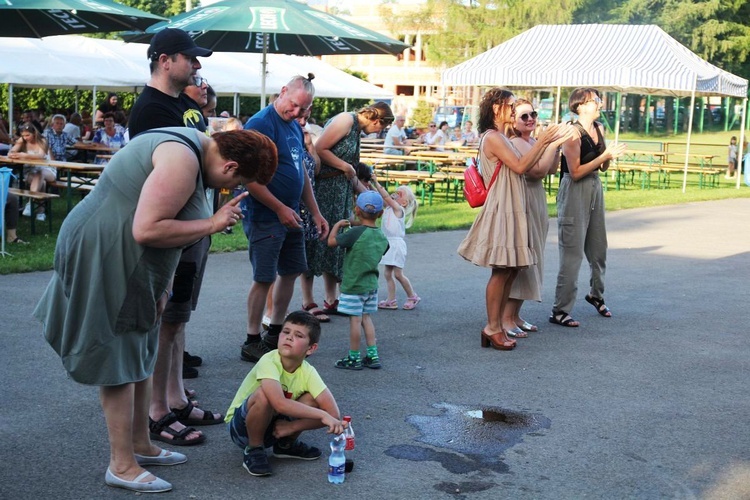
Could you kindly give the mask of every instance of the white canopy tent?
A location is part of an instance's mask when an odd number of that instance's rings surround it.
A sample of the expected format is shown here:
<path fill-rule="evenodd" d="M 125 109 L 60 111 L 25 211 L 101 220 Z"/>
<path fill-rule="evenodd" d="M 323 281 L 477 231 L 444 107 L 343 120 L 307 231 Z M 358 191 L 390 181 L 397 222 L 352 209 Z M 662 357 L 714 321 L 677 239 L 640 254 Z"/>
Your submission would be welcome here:
<path fill-rule="evenodd" d="M 747 104 L 748 81 L 718 68 L 699 57 L 655 25 L 539 25 L 465 62 L 444 71 L 442 77 L 444 86 L 501 86 L 507 88 L 530 89 L 536 88 L 557 89 L 557 110 L 562 87 L 592 87 L 607 91 L 665 95 L 691 98 L 687 147 L 689 153 L 695 96 L 722 96 L 744 98 L 740 146 L 744 145 L 744 127 Z M 688 159 L 686 155 L 683 192 L 686 186 Z M 617 141 L 619 132 L 619 120 L 615 127 Z"/>
<path fill-rule="evenodd" d="M 120 41 L 97 39 L 73 35 L 65 35 L 40 39 L 18 38 L 0 38 L 0 82 L 23 87 L 79 88 L 109 91 L 137 91 L 150 78 L 145 44 L 131 44 Z M 315 58 L 272 54 L 268 56 L 267 87 L 270 91 L 279 91 L 294 75 L 312 72 L 315 76 L 316 96 L 329 98 L 392 99 L 392 93 L 353 76 Z M 201 75 L 208 79 L 218 95 L 234 95 L 236 103 L 239 95 L 261 95 L 260 71 L 262 55 L 249 53 L 215 53 L 210 57 L 200 59 L 202 66 Z M 9 110 L 13 109 L 11 88 Z"/>

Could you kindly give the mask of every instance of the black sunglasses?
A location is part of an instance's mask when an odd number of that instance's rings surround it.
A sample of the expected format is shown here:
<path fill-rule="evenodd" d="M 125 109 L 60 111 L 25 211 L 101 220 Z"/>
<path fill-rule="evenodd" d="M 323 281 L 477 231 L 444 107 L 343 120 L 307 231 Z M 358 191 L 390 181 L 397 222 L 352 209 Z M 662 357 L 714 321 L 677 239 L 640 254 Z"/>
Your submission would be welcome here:
<path fill-rule="evenodd" d="M 520 118 L 523 122 L 527 122 L 531 119 L 536 119 L 538 115 L 539 114 L 535 111 L 534 111 L 530 113 L 525 113 L 520 116 Z"/>

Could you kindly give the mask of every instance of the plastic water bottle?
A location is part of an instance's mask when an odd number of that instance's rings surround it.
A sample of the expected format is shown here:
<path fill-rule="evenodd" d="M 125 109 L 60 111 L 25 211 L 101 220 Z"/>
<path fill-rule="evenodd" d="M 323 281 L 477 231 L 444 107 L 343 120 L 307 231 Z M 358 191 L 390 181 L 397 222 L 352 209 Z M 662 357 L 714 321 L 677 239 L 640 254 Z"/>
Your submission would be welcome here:
<path fill-rule="evenodd" d="M 350 451 L 354 450 L 355 446 L 355 435 L 352 427 L 351 420 L 351 416 L 344 416 L 343 420 L 348 423 L 348 427 L 345 429 L 344 434 L 346 438 L 346 443 L 345 450 Z"/>
<path fill-rule="evenodd" d="M 340 484 L 344 482 L 345 476 L 345 454 L 346 438 L 344 434 L 340 434 L 333 437 L 330 442 L 331 452 L 329 457 L 328 478 L 329 483 Z"/>

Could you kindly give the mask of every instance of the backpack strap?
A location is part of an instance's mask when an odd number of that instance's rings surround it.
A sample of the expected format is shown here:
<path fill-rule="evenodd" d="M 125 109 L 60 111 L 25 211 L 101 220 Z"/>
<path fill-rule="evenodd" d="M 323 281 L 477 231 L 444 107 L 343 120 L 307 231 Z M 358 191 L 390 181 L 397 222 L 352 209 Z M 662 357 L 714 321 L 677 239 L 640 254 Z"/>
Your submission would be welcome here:
<path fill-rule="evenodd" d="M 199 164 L 199 170 L 201 177 L 203 170 L 202 156 L 198 147 L 194 141 L 186 136 L 180 133 L 168 130 L 158 129 L 152 129 L 140 133 L 139 136 L 146 134 L 153 133 L 160 133 L 169 135 L 180 138 L 183 141 L 193 150 L 198 160 Z"/>
<path fill-rule="evenodd" d="M 494 183 L 497 176 L 502 163 L 499 159 L 496 165 L 496 167 L 494 171 L 489 184 L 487 187 L 487 192 L 491 188 Z M 478 167 L 480 165 L 479 160 L 479 155 L 481 154 L 481 150 L 482 142 L 486 135 L 490 131 L 485 131 L 480 138 L 477 157 L 475 159 L 475 163 Z"/>

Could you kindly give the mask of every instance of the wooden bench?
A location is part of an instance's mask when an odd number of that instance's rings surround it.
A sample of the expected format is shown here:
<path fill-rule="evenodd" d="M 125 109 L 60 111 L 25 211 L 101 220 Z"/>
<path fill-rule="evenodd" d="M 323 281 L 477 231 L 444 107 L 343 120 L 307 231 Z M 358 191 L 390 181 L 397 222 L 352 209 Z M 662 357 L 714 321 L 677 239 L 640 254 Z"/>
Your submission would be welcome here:
<path fill-rule="evenodd" d="M 8 193 L 16 195 L 21 199 L 26 198 L 31 205 L 31 234 L 35 235 L 35 223 L 36 219 L 35 215 L 37 208 L 43 207 L 45 211 L 48 224 L 48 229 L 51 234 L 52 230 L 52 205 L 51 201 L 54 199 L 59 198 L 59 195 L 50 193 L 32 191 L 13 188 L 9 188 Z"/>
<path fill-rule="evenodd" d="M 609 176 L 606 174 L 611 173 L 614 177 L 616 190 L 619 190 L 629 183 L 635 185 L 635 173 L 640 174 L 641 189 L 650 189 L 651 185 L 651 173 L 660 173 L 660 168 L 649 163 L 644 164 L 632 163 L 622 163 L 615 166 L 611 166 L 606 172 L 601 175 L 604 177 L 604 190 L 606 191 L 608 187 L 608 182 Z M 661 186 L 661 175 L 658 181 L 659 186 Z M 628 183 L 628 175 L 630 178 Z"/>
<path fill-rule="evenodd" d="M 87 193 L 92 191 L 94 187 L 98 182 L 98 178 L 93 178 L 74 176 L 69 177 L 61 177 L 54 181 L 48 184 L 52 185 L 55 187 L 68 189 L 68 183 L 72 189 L 83 191 Z"/>
<path fill-rule="evenodd" d="M 724 168 L 712 167 L 693 167 L 689 166 L 687 169 L 687 173 L 691 173 L 698 174 L 699 182 L 699 188 L 708 187 L 718 187 L 720 184 L 720 176 L 724 173 Z M 665 165 L 660 167 L 660 175 L 663 174 L 665 187 L 669 186 L 671 173 L 684 173 L 685 169 L 684 166 L 673 165 Z"/>

